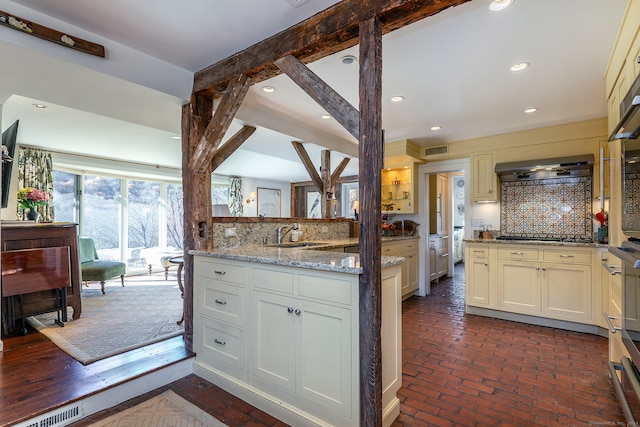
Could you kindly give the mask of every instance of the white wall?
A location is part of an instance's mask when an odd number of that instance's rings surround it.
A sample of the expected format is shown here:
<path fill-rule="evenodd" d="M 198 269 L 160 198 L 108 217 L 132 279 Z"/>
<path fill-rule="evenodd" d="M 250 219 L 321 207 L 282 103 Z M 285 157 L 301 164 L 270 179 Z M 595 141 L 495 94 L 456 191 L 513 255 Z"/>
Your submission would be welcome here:
<path fill-rule="evenodd" d="M 257 192 L 258 187 L 262 188 L 277 189 L 281 190 L 281 217 L 287 218 L 291 216 L 291 186 L 289 182 L 274 181 L 244 177 L 242 179 L 243 199 L 248 199 L 250 192 Z M 246 201 L 243 206 L 243 217 L 257 217 L 257 204 L 255 200 L 247 204 Z"/>

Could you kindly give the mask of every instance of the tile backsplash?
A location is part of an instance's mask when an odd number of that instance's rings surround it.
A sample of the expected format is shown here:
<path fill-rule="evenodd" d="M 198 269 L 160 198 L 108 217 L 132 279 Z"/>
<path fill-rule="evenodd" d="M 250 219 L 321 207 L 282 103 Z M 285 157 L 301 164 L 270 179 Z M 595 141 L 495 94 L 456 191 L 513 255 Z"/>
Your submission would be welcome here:
<path fill-rule="evenodd" d="M 507 236 L 520 236 L 536 238 L 543 238 L 550 237 L 592 239 L 592 177 L 567 177 L 565 178 L 542 179 L 501 183 L 501 234 Z"/>

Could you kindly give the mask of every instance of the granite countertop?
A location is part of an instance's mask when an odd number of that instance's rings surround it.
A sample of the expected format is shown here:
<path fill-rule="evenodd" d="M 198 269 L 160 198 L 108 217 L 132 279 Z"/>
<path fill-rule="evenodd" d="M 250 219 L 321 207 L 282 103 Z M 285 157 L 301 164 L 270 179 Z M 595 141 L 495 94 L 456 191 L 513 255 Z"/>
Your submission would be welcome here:
<path fill-rule="evenodd" d="M 362 270 L 358 254 L 322 250 L 355 245 L 359 243 L 358 237 L 334 240 L 311 242 L 297 242 L 299 245 L 309 244 L 314 246 L 287 247 L 287 245 L 295 245 L 296 242 L 288 242 L 279 247 L 275 245 L 246 245 L 230 248 L 217 248 L 210 251 L 202 251 L 190 250 L 188 254 L 241 261 L 279 265 L 352 274 L 361 274 Z M 400 264 L 405 261 L 405 257 L 381 256 L 382 269 Z M 419 236 L 395 236 L 382 238 L 382 242 L 412 239 L 419 239 Z"/>
<path fill-rule="evenodd" d="M 586 247 L 597 248 L 604 247 L 604 248 L 608 247 L 608 244 L 595 242 L 571 242 L 534 240 L 508 240 L 486 239 L 475 239 L 464 239 L 464 242 L 479 243 L 501 244 L 504 245 L 520 245 L 524 244 L 529 245 L 552 246 Z"/>

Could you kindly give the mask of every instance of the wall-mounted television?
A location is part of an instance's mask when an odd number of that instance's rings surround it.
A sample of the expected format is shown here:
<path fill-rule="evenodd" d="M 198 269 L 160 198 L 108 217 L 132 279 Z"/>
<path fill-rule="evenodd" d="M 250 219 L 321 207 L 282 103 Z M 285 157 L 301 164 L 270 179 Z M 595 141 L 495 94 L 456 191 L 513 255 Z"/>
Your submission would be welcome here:
<path fill-rule="evenodd" d="M 15 121 L 9 128 L 2 132 L 2 145 L 7 147 L 8 155 L 12 158 L 14 158 L 15 152 L 19 121 Z M 2 166 L 2 180 L 1 195 L 2 193 L 1 207 L 6 208 L 8 204 L 8 200 L 12 167 L 12 162 L 4 162 Z"/>

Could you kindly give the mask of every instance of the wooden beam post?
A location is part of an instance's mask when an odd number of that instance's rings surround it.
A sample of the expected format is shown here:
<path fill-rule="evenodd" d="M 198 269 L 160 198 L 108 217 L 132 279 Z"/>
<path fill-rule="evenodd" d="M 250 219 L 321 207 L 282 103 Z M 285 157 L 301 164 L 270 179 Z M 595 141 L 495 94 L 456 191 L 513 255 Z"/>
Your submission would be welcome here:
<path fill-rule="evenodd" d="M 381 208 L 381 179 L 384 153 L 382 125 L 382 33 L 379 19 L 375 17 L 360 23 L 360 67 L 359 100 L 360 108 L 359 171 L 360 169 L 359 192 L 361 212 L 360 219 L 359 248 L 362 271 L 359 279 L 360 381 L 360 426 L 380 427 L 382 423 L 381 326 L 381 232 L 380 228 Z"/>
<path fill-rule="evenodd" d="M 333 200 L 329 198 L 331 192 L 332 194 L 331 179 L 330 150 L 322 150 L 321 155 L 321 176 L 322 180 L 321 197 L 321 210 L 323 218 L 332 218 L 331 209 L 333 204 Z"/>
<path fill-rule="evenodd" d="M 213 101 L 209 98 L 192 95 L 191 102 L 182 108 L 182 177 L 184 217 L 184 244 L 183 251 L 184 265 L 183 269 L 184 275 L 184 284 L 185 348 L 193 352 L 193 256 L 188 254 L 188 250 L 206 250 L 211 248 L 211 174 L 209 169 L 204 172 L 195 171 L 192 161 L 192 155 L 212 117 Z"/>

